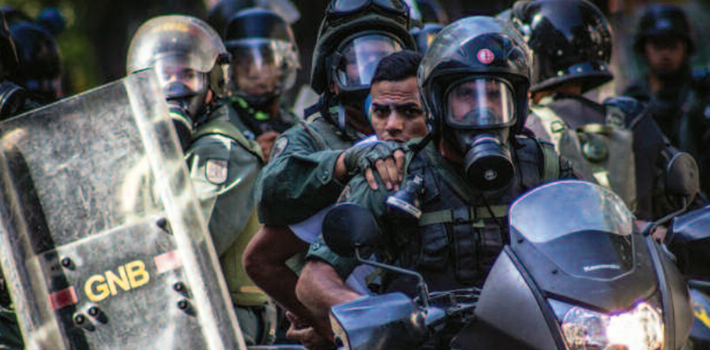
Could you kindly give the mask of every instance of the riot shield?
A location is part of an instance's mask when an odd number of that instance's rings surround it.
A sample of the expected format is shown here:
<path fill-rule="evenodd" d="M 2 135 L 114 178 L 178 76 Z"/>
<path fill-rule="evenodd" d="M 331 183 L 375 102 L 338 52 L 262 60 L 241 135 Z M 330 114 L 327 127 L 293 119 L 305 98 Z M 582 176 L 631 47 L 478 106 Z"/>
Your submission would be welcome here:
<path fill-rule="evenodd" d="M 0 257 L 27 349 L 246 349 L 206 225 L 201 215 L 176 134 L 154 72 L 149 70 L 0 123 Z"/>

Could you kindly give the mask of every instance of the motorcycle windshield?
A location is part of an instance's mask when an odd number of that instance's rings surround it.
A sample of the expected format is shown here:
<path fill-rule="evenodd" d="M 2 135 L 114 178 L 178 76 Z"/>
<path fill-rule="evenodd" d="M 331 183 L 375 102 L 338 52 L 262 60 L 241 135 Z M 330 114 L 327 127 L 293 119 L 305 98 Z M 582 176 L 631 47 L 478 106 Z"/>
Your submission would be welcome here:
<path fill-rule="evenodd" d="M 236 320 L 206 224 L 200 212 L 181 149 L 154 71 L 146 70 L 126 78 L 0 123 L 0 257 L 27 349 L 246 349 Z"/>
<path fill-rule="evenodd" d="M 544 254 L 561 269 L 569 274 L 585 278 L 614 278 L 629 272 L 633 267 L 634 254 L 632 244 L 634 229 L 634 217 L 619 197 L 607 189 L 589 182 L 577 181 L 560 181 L 539 187 L 518 199 L 511 207 L 509 215 L 511 230 L 520 234 L 538 250 Z"/>

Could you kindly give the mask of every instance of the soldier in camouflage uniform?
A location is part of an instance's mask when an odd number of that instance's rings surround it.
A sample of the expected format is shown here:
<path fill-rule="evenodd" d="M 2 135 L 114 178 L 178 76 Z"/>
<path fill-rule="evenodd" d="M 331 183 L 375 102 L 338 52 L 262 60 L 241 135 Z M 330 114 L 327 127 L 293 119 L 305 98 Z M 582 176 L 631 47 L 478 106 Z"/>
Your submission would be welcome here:
<path fill-rule="evenodd" d="M 695 41 L 690 23 L 682 8 L 672 5 L 655 5 L 648 8 L 640 20 L 634 43 L 634 52 L 642 58 L 647 67 L 646 75 L 638 79 L 625 89 L 624 94 L 648 103 L 649 114 L 653 117 L 669 140 L 672 146 L 689 153 L 697 159 L 700 170 L 701 187 L 706 194 L 710 189 L 710 125 L 710 69 L 703 69 L 693 72 L 690 63 L 690 57 L 695 51 Z"/>
<path fill-rule="evenodd" d="M 547 144 L 541 144 L 534 138 L 520 133 L 527 114 L 530 77 L 530 54 L 521 35 L 502 21 L 489 17 L 470 17 L 453 23 L 442 30 L 426 53 L 419 69 L 419 91 L 430 113 L 431 139 L 415 140 L 409 142 L 403 189 L 409 187 L 418 200 L 421 214 L 403 215 L 391 199 L 393 192 L 386 189 L 378 179 L 380 186 L 374 191 L 361 174 L 353 178 L 342 193 L 338 203 L 354 203 L 369 209 L 375 217 L 383 237 L 381 250 L 377 250 L 377 259 L 420 272 L 432 291 L 448 290 L 482 285 L 487 272 L 505 242 L 508 230 L 506 223 L 508 205 L 527 190 L 547 181 L 575 177 L 571 167 Z M 326 318 L 331 306 L 357 298 L 358 294 L 342 283 L 358 262 L 341 257 L 332 252 L 321 240 L 311 246 L 297 289 L 298 298 L 322 319 L 319 325 L 330 328 Z M 398 291 L 417 296 L 416 282 L 410 275 L 384 273 L 375 293 Z M 431 345 L 442 349 L 449 339 L 444 337 Z M 445 333 L 455 334 L 457 330 L 451 329 Z"/>
<path fill-rule="evenodd" d="M 245 340 L 249 345 L 270 343 L 274 338 L 275 308 L 266 295 L 257 288 L 246 275 L 241 262 L 243 247 L 260 226 L 256 215 L 253 189 L 256 178 L 263 165 L 263 157 L 257 143 L 244 137 L 243 130 L 238 129 L 239 116 L 224 100 L 228 77 L 222 65 L 228 63 L 228 53 L 216 32 L 201 20 L 186 16 L 164 16 L 154 18 L 144 23 L 134 36 L 129 51 L 127 64 L 129 73 L 148 68 L 156 69 L 178 131 L 183 131 L 183 145 L 192 180 L 223 270 Z"/>
<path fill-rule="evenodd" d="M 286 21 L 269 9 L 249 8 L 239 12 L 232 17 L 228 24 L 225 34 L 225 45 L 232 55 L 232 60 L 229 67 L 231 80 L 229 102 L 238 113 L 242 124 L 240 128 L 248 138 L 255 139 L 260 145 L 264 158 L 268 161 L 271 149 L 276 138 L 289 128 L 296 124 L 296 116 L 283 108 L 281 98 L 283 94 L 293 87 L 299 66 L 298 53 L 293 33 Z"/>
<path fill-rule="evenodd" d="M 397 173 L 395 161 L 392 156 L 394 150 L 378 143 L 360 147 L 350 147 L 357 141 L 372 133 L 363 105 L 375 67 L 382 57 L 405 48 L 413 49 L 415 45 L 409 31 L 409 18 L 407 5 L 398 0 L 390 3 L 390 7 L 383 7 L 378 3 L 352 4 L 349 0 L 332 2 L 321 25 L 313 57 L 311 84 L 315 91 L 322 94 L 320 102 L 306 111 L 306 121 L 282 134 L 276 141 L 270 160 L 261 175 L 257 189 L 259 216 L 265 227 L 249 244 L 245 257 L 247 271 L 257 284 L 268 293 L 288 311 L 293 322 L 290 336 L 298 337 L 305 343 L 310 342 L 301 335 L 294 334 L 296 328 L 304 332 L 310 331 L 311 316 L 295 297 L 297 276 L 286 263 L 292 256 L 305 254 L 310 242 L 294 234 L 288 226 L 305 220 L 334 203 L 345 182 L 359 169 L 355 159 L 368 152 L 373 165 L 378 161 L 384 172 Z M 321 337 L 313 333 L 314 341 L 319 342 Z M 344 158 L 352 159 L 346 165 Z"/>

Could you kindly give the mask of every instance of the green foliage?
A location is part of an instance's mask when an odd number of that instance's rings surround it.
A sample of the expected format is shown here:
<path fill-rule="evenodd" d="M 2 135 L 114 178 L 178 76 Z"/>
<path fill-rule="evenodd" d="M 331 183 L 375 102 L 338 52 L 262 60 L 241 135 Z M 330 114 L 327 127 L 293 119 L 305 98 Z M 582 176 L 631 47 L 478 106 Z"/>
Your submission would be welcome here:
<path fill-rule="evenodd" d="M 85 5 L 86 0 L 4 0 L 3 4 L 12 6 L 26 13 L 34 19 L 47 7 L 57 7 L 66 20 L 66 29 L 56 37 L 62 54 L 65 76 L 70 86 L 70 91 L 65 91 L 65 95 L 72 95 L 90 89 L 100 84 L 98 77 L 98 68 L 95 58 L 94 48 L 86 34 L 88 30 L 80 19 L 76 17 L 77 10 Z"/>

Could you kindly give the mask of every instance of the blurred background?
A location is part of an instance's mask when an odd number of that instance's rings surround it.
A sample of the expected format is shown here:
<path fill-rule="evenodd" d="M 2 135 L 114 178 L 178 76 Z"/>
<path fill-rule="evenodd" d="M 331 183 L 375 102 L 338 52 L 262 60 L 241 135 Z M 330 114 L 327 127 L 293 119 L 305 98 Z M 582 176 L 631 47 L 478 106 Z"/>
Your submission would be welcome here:
<path fill-rule="evenodd" d="M 65 27 L 57 36 L 62 54 L 66 96 L 85 91 L 124 76 L 126 55 L 131 38 L 141 23 L 154 16 L 179 13 L 192 15 L 203 19 L 218 0 L 6 0 L 0 0 L 0 4 L 13 7 L 23 12 L 32 18 L 36 18 L 48 8 L 56 8 L 64 19 Z M 685 8 L 695 27 L 698 51 L 693 58 L 694 69 L 710 65 L 710 40 L 710 0 L 674 0 L 659 1 L 637 0 L 592 0 L 606 14 L 614 30 L 615 44 L 612 66 L 615 72 L 616 79 L 602 90 L 610 92 L 621 89 L 631 80 L 641 73 L 643 67 L 633 53 L 631 47 L 638 18 L 647 6 L 659 3 L 672 3 Z M 301 69 L 297 86 L 307 84 L 310 67 L 311 50 L 314 44 L 318 27 L 328 0 L 289 0 L 300 11 L 292 16 L 297 19 L 293 26 L 301 53 Z M 470 15 L 495 15 L 511 6 L 514 0 L 481 1 L 463 0 L 439 0 L 451 21 Z"/>

